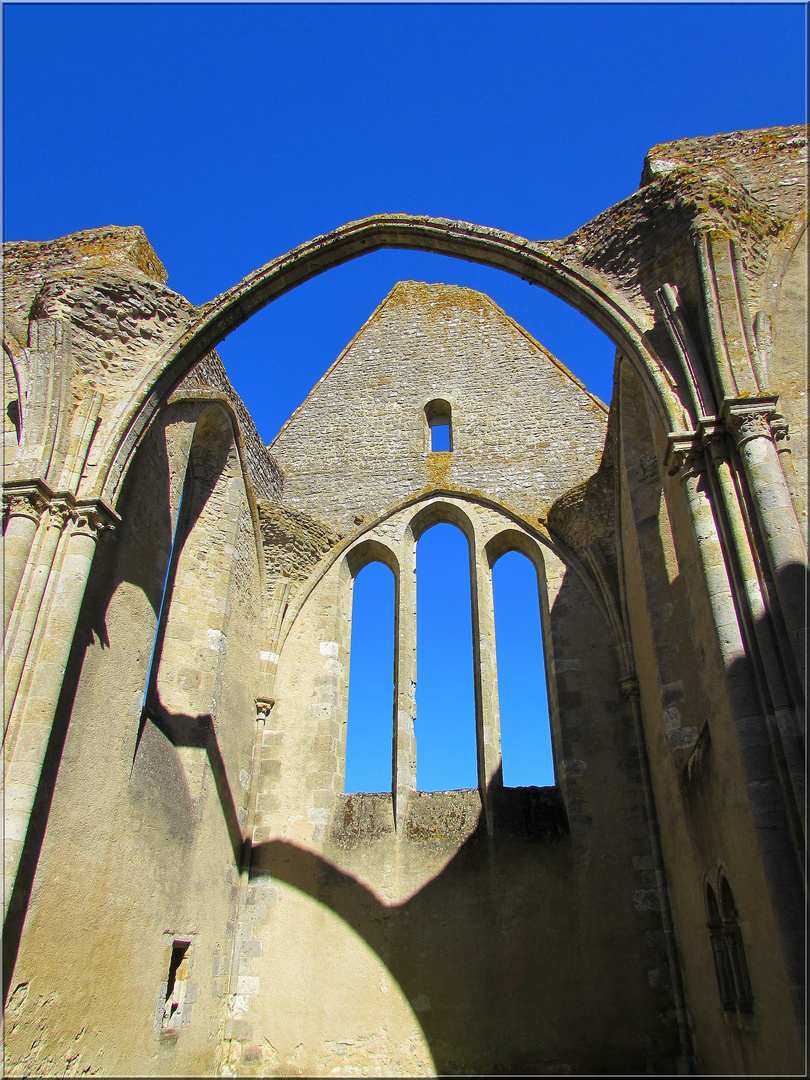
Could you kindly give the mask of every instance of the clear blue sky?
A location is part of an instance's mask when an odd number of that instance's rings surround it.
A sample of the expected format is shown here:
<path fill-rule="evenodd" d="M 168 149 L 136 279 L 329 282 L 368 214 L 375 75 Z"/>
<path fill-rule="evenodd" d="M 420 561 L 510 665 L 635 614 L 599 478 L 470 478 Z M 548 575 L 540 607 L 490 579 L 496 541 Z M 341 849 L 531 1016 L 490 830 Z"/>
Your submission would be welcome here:
<path fill-rule="evenodd" d="M 196 303 L 209 299 L 261 264 L 315 235 L 372 213 L 402 211 L 460 218 L 538 239 L 563 236 L 636 189 L 646 151 L 657 143 L 690 136 L 805 121 L 806 12 L 803 5 L 4 5 L 4 239 L 45 239 L 105 224 L 141 224 L 168 270 L 169 285 Z M 405 278 L 452 282 L 485 290 L 604 399 L 610 398 L 613 346 L 581 317 L 541 291 L 502 273 L 433 255 L 384 251 L 332 271 L 279 300 L 224 342 L 219 352 L 267 442 L 395 282 Z"/>

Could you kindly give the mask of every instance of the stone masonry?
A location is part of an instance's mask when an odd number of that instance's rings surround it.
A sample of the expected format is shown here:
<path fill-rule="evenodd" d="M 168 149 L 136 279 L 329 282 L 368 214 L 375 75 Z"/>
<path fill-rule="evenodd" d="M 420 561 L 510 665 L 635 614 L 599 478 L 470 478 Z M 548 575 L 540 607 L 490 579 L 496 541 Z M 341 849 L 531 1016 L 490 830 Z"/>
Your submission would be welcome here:
<path fill-rule="evenodd" d="M 165 270 L 140 228 L 108 226 L 52 241 L 6 244 L 4 252 L 4 1066 L 6 1075 L 422 1076 L 444 1074 L 804 1074 L 807 365 L 806 130 L 795 127 L 682 140 L 649 151 L 638 191 L 562 240 L 536 241 L 450 219 L 385 215 L 352 223 L 279 257 L 199 308 L 167 288 Z M 386 245 L 432 251 L 493 265 L 556 293 L 594 321 L 616 344 L 613 399 L 605 405 L 485 295 L 455 286 L 399 282 L 267 448 L 216 355 L 217 344 L 241 322 L 312 275 Z M 477 767 L 474 790 L 418 790 L 416 557 L 420 538 L 439 522 L 459 528 L 469 550 Z M 513 789 L 503 784 L 492 573 L 498 558 L 514 550 L 529 559 L 538 583 L 555 784 Z M 370 562 L 383 562 L 395 581 L 390 789 L 345 793 L 353 581 Z M 450 449 L 433 450 L 433 428 L 446 424 Z"/>

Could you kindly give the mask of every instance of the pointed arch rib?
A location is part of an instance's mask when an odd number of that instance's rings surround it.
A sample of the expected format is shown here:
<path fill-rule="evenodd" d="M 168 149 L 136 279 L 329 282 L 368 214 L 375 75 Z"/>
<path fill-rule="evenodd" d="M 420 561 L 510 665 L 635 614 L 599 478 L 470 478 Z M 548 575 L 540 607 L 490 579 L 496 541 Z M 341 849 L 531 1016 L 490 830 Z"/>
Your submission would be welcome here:
<path fill-rule="evenodd" d="M 433 217 L 392 214 L 360 219 L 314 239 L 269 262 L 199 309 L 199 316 L 161 358 L 142 383 L 108 453 L 103 493 L 113 503 L 130 454 L 156 409 L 194 363 L 265 306 L 315 276 L 358 257 L 385 248 L 417 250 L 450 256 L 500 269 L 541 287 L 567 302 L 597 325 L 634 362 L 669 430 L 680 427 L 680 405 L 645 337 L 651 327 L 648 312 L 634 309 L 628 300 L 591 272 L 559 257 L 557 244 L 530 241 L 510 233 L 465 222 Z"/>

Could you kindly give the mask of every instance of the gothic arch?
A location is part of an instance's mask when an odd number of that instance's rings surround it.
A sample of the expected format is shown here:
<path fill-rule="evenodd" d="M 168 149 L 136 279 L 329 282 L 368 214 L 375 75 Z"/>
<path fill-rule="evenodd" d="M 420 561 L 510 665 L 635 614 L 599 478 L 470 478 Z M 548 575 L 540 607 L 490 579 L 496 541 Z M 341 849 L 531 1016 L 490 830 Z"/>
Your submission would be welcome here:
<path fill-rule="evenodd" d="M 421 492 L 389 506 L 365 525 L 362 533 L 349 536 L 324 555 L 299 593 L 291 603 L 279 636 L 278 645 L 280 651 L 301 610 L 314 589 L 337 560 L 347 555 L 349 560 L 343 571 L 347 577 L 353 577 L 370 561 L 376 559 L 388 565 L 397 578 L 399 567 L 394 571 L 392 550 L 383 543 L 374 540 L 376 554 L 366 559 L 366 541 L 378 526 L 411 506 L 415 508 L 407 527 L 412 530 L 416 522 L 416 539 L 432 525 L 442 522 L 453 524 L 461 529 L 472 549 L 474 542 L 473 525 L 469 518 L 451 503 L 444 501 L 448 498 L 468 503 L 476 507 L 494 510 L 514 523 L 512 527 L 492 538 L 486 547 L 498 543 L 501 535 L 508 535 L 516 550 L 528 554 L 534 565 L 538 566 L 538 553 L 534 545 L 546 547 L 580 579 L 607 625 L 617 645 L 622 647 L 624 640 L 618 638 L 615 620 L 611 619 L 604 593 L 588 569 L 572 550 L 545 525 L 537 527 L 519 517 L 515 512 L 491 499 L 467 492 L 434 490 L 428 493 Z M 420 517 L 437 500 L 455 516 Z M 511 547 L 506 547 L 493 557 L 493 562 Z M 526 548 L 517 546 L 518 542 Z"/>
<path fill-rule="evenodd" d="M 635 365 L 668 430 L 683 429 L 683 410 L 671 382 L 649 341 L 652 319 L 640 304 L 636 307 L 603 280 L 559 255 L 556 244 L 530 241 L 507 232 L 443 218 L 394 214 L 361 219 L 318 237 L 269 262 L 199 309 L 199 316 L 150 369 L 106 445 L 101 495 L 113 505 L 130 455 L 156 410 L 192 365 L 248 319 L 277 298 L 323 272 L 365 254 L 385 248 L 411 249 L 446 255 L 498 268 L 539 286 L 568 303 L 602 329 Z"/>

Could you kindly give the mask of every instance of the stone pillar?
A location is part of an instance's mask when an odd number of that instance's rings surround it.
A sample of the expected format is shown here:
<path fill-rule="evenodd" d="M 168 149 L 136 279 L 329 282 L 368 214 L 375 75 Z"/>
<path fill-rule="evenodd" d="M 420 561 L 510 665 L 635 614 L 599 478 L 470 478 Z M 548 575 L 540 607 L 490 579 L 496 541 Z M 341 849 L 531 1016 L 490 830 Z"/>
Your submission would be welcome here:
<path fill-rule="evenodd" d="M 805 641 L 806 635 L 804 601 L 807 570 L 807 552 L 789 489 L 774 440 L 769 420 L 775 413 L 775 401 L 749 402 L 724 403 L 724 418 L 734 437 L 765 544 L 777 594 L 799 674 L 804 687 Z"/>
<path fill-rule="evenodd" d="M 709 452 L 724 506 L 730 534 L 728 547 L 733 548 L 740 579 L 738 587 L 744 595 L 739 598 L 749 615 L 748 648 L 759 652 L 761 671 L 767 689 L 762 704 L 774 753 L 774 765 L 782 786 L 787 805 L 792 805 L 790 819 L 798 818 L 797 850 L 804 850 L 804 757 L 802 740 L 797 740 L 801 722 L 791 700 L 789 688 L 785 685 L 775 641 L 772 636 L 758 570 L 730 457 L 730 446 L 725 433 L 714 424 L 712 430 L 707 432 Z"/>
<path fill-rule="evenodd" d="M 670 453 L 676 459 L 669 471 L 673 475 L 680 471 L 688 498 L 696 540 L 725 674 L 730 712 L 745 779 L 749 806 L 782 946 L 782 953 L 796 1015 L 802 1018 L 804 1005 L 802 969 L 804 914 L 804 890 L 793 837 L 779 780 L 775 774 L 767 729 L 751 671 L 752 659 L 746 652 L 712 506 L 705 482 L 705 456 L 698 447 L 690 446 L 690 436 L 683 440 L 670 438 Z"/>
<path fill-rule="evenodd" d="M 20 710 L 19 731 L 6 772 L 5 792 L 4 913 L 8 911 L 39 782 L 61 688 L 99 532 L 112 526 L 114 515 L 100 504 L 78 504 L 73 514 L 74 519 L 44 630 L 35 659 L 36 677 Z"/>
<path fill-rule="evenodd" d="M 807 543 L 807 514 L 806 510 L 807 494 L 800 485 L 797 476 L 791 449 L 789 427 L 787 420 L 781 414 L 775 413 L 770 419 L 770 427 L 785 478 L 794 503 L 805 544 Z"/>
<path fill-rule="evenodd" d="M 682 442 L 672 440 L 670 450 L 674 460 L 670 472 L 672 476 L 678 473 L 685 488 L 704 581 L 715 627 L 720 655 L 726 674 L 732 716 L 740 723 L 741 719 L 759 715 L 759 707 L 748 673 L 748 667 L 742 635 L 726 566 L 726 560 L 718 532 L 711 500 L 708 496 L 705 481 L 706 460 L 701 448 L 693 443 L 690 435 Z"/>
<path fill-rule="evenodd" d="M 394 818 L 397 835 L 402 835 L 406 818 L 409 797 L 416 788 L 415 694 L 416 688 L 416 608 L 415 543 L 410 545 L 402 545 L 397 595 L 395 638 L 395 690 L 393 736 L 393 774 L 392 783 Z"/>
<path fill-rule="evenodd" d="M 723 663 L 727 673 L 731 671 L 733 663 L 745 659 L 745 650 L 723 552 L 711 502 L 706 491 L 705 478 L 706 461 L 702 450 L 693 444 L 691 434 L 683 440 L 671 440 L 670 455 L 673 460 L 669 471 L 672 476 L 679 473 L 687 495 L 700 561 Z M 733 700 L 732 705 L 735 715 L 740 715 L 738 704 L 745 712 L 751 705 L 747 694 L 743 700 Z"/>
<path fill-rule="evenodd" d="M 17 694 L 38 624 L 47 587 L 50 581 L 59 543 L 66 524 L 71 518 L 73 512 L 67 502 L 60 500 L 50 502 L 45 534 L 36 557 L 36 565 L 32 567 L 27 577 L 25 593 L 22 597 L 6 635 L 5 644 L 5 731 L 4 740 L 8 740 L 9 721 L 13 713 Z"/>
<path fill-rule="evenodd" d="M 620 687 L 630 706 L 638 754 L 639 768 L 651 854 L 654 870 L 665 946 L 677 1019 L 680 1049 L 679 1074 L 693 1074 L 697 1071 L 694 1050 L 679 958 L 670 898 L 666 877 L 663 853 L 641 709 L 639 683 L 635 674 L 620 679 Z"/>
<path fill-rule="evenodd" d="M 479 789 L 489 834 L 494 832 L 493 804 L 503 784 L 498 693 L 495 627 L 492 571 L 484 548 L 477 536 L 470 545 L 471 571 L 473 648 L 478 774 Z"/>
<path fill-rule="evenodd" d="M 3 499 L 7 519 L 3 537 L 4 580 L 3 585 L 4 620 L 4 633 L 8 626 L 14 604 L 40 521 L 52 494 L 51 490 L 41 481 L 36 480 L 29 482 L 8 484 L 4 486 Z"/>

